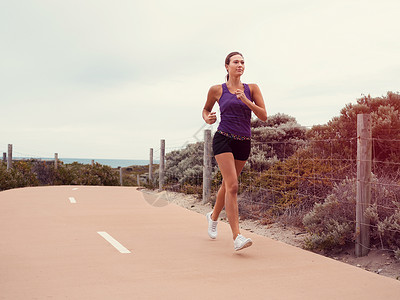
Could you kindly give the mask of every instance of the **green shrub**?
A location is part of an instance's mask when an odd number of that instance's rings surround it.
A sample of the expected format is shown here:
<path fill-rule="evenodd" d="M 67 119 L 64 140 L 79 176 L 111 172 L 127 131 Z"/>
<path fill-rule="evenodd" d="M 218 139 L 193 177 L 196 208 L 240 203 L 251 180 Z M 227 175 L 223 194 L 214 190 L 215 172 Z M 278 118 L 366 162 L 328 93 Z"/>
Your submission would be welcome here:
<path fill-rule="evenodd" d="M 305 210 L 309 211 L 313 206 L 315 202 L 320 202 L 331 192 L 333 185 L 331 178 L 335 168 L 329 160 L 319 160 L 315 157 L 311 148 L 304 148 L 298 150 L 295 154 L 283 161 L 277 162 L 267 170 L 260 173 L 256 172 L 250 173 L 251 178 L 247 180 L 247 187 L 243 194 L 243 198 L 249 200 L 241 205 L 241 210 L 245 212 L 247 203 L 251 204 L 254 211 L 254 205 L 258 206 L 263 210 L 260 214 L 269 217 L 279 216 L 284 214 L 289 215 L 294 215 Z"/>
<path fill-rule="evenodd" d="M 345 245 L 354 240 L 356 199 L 356 183 L 355 179 L 347 179 L 339 184 L 335 185 L 332 192 L 323 203 L 316 203 L 311 211 L 303 217 L 303 225 L 310 234 L 309 238 L 305 240 L 305 245 L 307 249 L 320 250 L 339 250 Z"/>
<path fill-rule="evenodd" d="M 371 124 L 372 136 L 378 138 L 374 142 L 373 160 L 380 162 L 392 162 L 388 164 L 382 163 L 376 171 L 378 175 L 384 175 L 390 172 L 394 174 L 399 172 L 400 152 L 400 118 L 400 94 L 389 92 L 385 96 L 373 98 L 369 95 L 358 99 L 356 104 L 348 104 L 340 111 L 340 116 L 333 117 L 327 124 L 314 126 L 307 133 L 307 139 L 316 141 L 316 151 L 330 153 L 335 153 L 339 157 L 352 159 L 356 159 L 357 149 L 356 136 L 357 138 L 357 114 L 370 114 L 371 118 Z M 326 143 L 326 140 L 331 140 L 331 143 Z"/>
<path fill-rule="evenodd" d="M 76 163 L 65 165 L 61 163 L 57 169 L 43 161 L 15 161 L 12 168 L 8 170 L 6 164 L 0 162 L 0 190 L 12 189 L 13 188 L 33 186 L 44 185 L 119 185 L 119 175 L 110 167 L 101 165 L 97 163 L 93 165 L 87 165 Z"/>
<path fill-rule="evenodd" d="M 164 178 L 164 188 L 178 192 L 202 195 L 203 169 L 203 164 L 204 142 L 199 142 L 197 143 L 187 145 L 184 149 L 172 151 L 166 154 L 166 162 Z M 155 181 L 154 183 L 157 187 L 158 181 L 158 170 L 155 173 Z"/>
<path fill-rule="evenodd" d="M 64 165 L 60 165 L 57 170 L 57 183 L 65 185 L 91 185 L 114 186 L 119 185 L 119 174 L 110 167 L 106 166 L 96 163 L 92 166 L 93 165 L 87 165 L 74 162 L 75 163 Z"/>
<path fill-rule="evenodd" d="M 50 164 L 45 161 L 32 161 L 32 170 L 40 184 L 41 185 L 53 185 L 58 183 L 57 178 L 57 170 L 55 169 L 53 164 Z"/>
<path fill-rule="evenodd" d="M 354 243 L 355 239 L 356 189 L 356 179 L 347 179 L 335 186 L 331 194 L 327 197 L 323 203 L 316 203 L 311 211 L 303 217 L 303 225 L 310 234 L 309 238 L 305 240 L 305 247 L 310 250 L 337 251 L 347 244 Z M 371 186 L 372 198 L 372 203 L 365 213 L 366 216 L 370 218 L 371 224 L 370 230 L 371 246 L 396 251 L 400 250 L 400 186 L 395 182 L 386 178 L 379 178 L 373 177 Z"/>
<path fill-rule="evenodd" d="M 372 189 L 373 199 L 380 199 L 374 202 L 366 211 L 366 216 L 370 218 L 371 226 L 371 240 L 373 244 L 384 249 L 387 248 L 396 251 L 397 249 L 397 254 L 400 254 L 400 191 L 400 185 L 387 178 L 378 180 L 380 184 L 373 184 Z"/>
<path fill-rule="evenodd" d="M 142 186 L 150 187 L 152 184 L 148 182 L 149 174 L 149 165 L 137 165 L 139 166 L 134 165 L 134 166 L 127 167 L 122 169 L 122 172 L 123 186 L 138 186 L 138 182 L 137 177 L 141 178 L 139 183 L 141 187 Z M 153 164 L 153 170 L 157 168 L 158 166 L 157 164 Z M 147 178 L 146 179 L 145 181 L 143 177 Z M 153 175 L 154 177 L 154 173 L 153 171 Z"/>
<path fill-rule="evenodd" d="M 316 203 L 312 211 L 305 215 L 303 219 L 303 223 L 306 229 L 310 233 L 310 237 L 306 238 L 305 243 L 305 248 L 315 250 L 331 250 L 336 249 L 336 250 L 353 239 L 354 227 L 352 222 L 349 222 L 348 215 L 340 214 L 341 209 L 341 205 L 335 195 L 329 195 L 324 203 Z M 351 209 L 346 212 L 350 213 Z M 354 212 L 355 210 L 355 202 L 354 204 Z"/>
<path fill-rule="evenodd" d="M 248 161 L 248 163 L 253 171 L 258 171 L 266 170 L 278 161 L 281 161 L 289 157 L 295 153 L 298 148 L 305 144 L 306 128 L 297 123 L 295 118 L 285 114 L 278 113 L 269 117 L 267 121 L 263 122 L 257 119 L 253 119 L 251 123 L 252 139 L 251 141 L 252 145 L 251 151 Z"/>
<path fill-rule="evenodd" d="M 18 162 L 14 162 L 11 169 L 7 170 L 7 165 L 3 161 L 0 165 L 0 190 L 4 190 L 23 187 L 30 186 L 35 186 L 39 185 L 39 181 L 37 179 L 35 175 L 32 171 L 32 166 L 30 162 L 20 161 Z"/>

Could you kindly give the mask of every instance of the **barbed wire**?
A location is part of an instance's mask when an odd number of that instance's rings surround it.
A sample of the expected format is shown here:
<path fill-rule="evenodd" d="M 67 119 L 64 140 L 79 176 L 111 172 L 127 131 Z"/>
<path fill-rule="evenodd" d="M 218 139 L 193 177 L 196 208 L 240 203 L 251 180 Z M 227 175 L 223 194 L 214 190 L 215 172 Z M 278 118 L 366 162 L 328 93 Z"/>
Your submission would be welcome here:
<path fill-rule="evenodd" d="M 240 175 L 239 180 L 239 190 L 246 192 L 239 195 L 241 205 L 247 208 L 246 215 L 257 220 L 267 217 L 267 210 L 275 210 L 280 213 L 291 211 L 300 210 L 306 206 L 311 210 L 310 204 L 323 202 L 331 192 L 335 184 L 339 184 L 347 179 L 354 180 L 355 190 L 357 185 L 356 168 L 357 162 L 361 162 L 356 156 L 356 149 L 357 137 L 346 139 L 341 138 L 333 139 L 324 139 L 308 141 L 301 140 L 262 142 L 252 142 L 252 146 L 262 150 L 266 153 L 265 159 L 272 159 L 274 154 L 273 146 L 282 146 L 282 161 L 287 160 L 286 153 L 291 153 L 289 147 L 295 145 L 312 146 L 311 157 L 297 157 L 297 165 L 292 168 L 288 174 L 283 170 L 277 172 L 272 169 L 255 171 L 245 167 L 244 174 L 252 180 L 244 180 Z M 373 192 L 371 203 L 360 203 L 366 206 L 375 205 L 379 211 L 396 212 L 397 207 L 388 203 L 377 202 L 376 197 L 381 197 Z M 297 189 L 291 189 L 285 183 L 282 188 L 262 186 L 261 181 L 262 177 L 274 180 L 286 181 L 290 183 L 297 181 Z M 398 182 L 383 182 L 358 180 L 359 183 L 369 183 L 373 190 L 380 186 L 387 189 L 400 188 L 400 173 L 399 171 Z M 372 158 L 372 170 L 378 171 L 380 164 L 385 164 L 397 168 L 400 162 Z M 202 184 L 202 174 L 195 176 L 188 176 L 176 184 L 180 185 L 191 184 Z M 349 149 L 345 156 L 337 157 L 333 145 L 337 143 L 346 143 Z M 394 144 L 400 140 L 376 138 L 371 139 L 375 148 L 377 143 L 386 143 L 395 150 L 399 148 Z M 298 207 L 285 206 L 286 203 L 276 203 L 283 196 L 299 199 Z M 328 164 L 335 167 L 321 175 L 317 169 L 317 165 Z M 325 156 L 321 157 L 321 153 L 312 148 L 317 143 L 322 143 L 326 145 Z M 309 173 L 305 174 L 300 173 L 301 164 L 313 163 Z M 215 198 L 221 183 L 212 185 L 212 193 Z M 265 196 L 254 199 L 248 196 L 254 191 Z M 309 183 L 308 189 L 302 190 L 298 187 L 304 183 Z M 212 173 L 218 175 L 218 168 L 215 164 Z M 365 224 L 376 230 L 378 229 L 378 225 L 370 224 Z M 398 234 L 400 230 L 388 228 L 389 231 Z M 325 190 L 321 192 L 321 183 L 326 183 Z M 170 174 L 177 178 L 181 178 L 182 174 Z M 356 219 L 347 221 L 355 226 Z M 355 197 L 354 202 L 345 205 L 355 205 Z M 373 148 L 373 154 L 377 150 Z M 213 182 L 216 179 L 214 175 Z"/>
<path fill-rule="evenodd" d="M 284 191 L 272 188 L 267 189 L 260 186 L 255 186 L 251 185 L 249 186 L 245 186 L 239 176 L 239 189 L 243 189 L 244 186 L 249 190 L 256 190 L 260 192 L 269 193 L 273 195 L 276 194 L 282 194 L 286 192 Z M 273 176 L 277 176 L 283 178 L 300 178 L 304 181 L 327 181 L 332 179 L 329 177 L 315 177 L 303 176 L 297 177 L 293 175 L 272 174 Z M 259 205 L 269 207 L 282 209 L 282 205 L 276 205 L 272 203 L 267 203 L 251 201 L 247 200 L 243 198 L 242 201 L 249 202 Z M 201 174 L 196 176 L 189 176 L 182 184 L 189 182 L 193 182 L 202 184 L 203 179 Z M 372 204 L 376 204 L 380 208 L 390 210 L 396 209 L 395 207 L 391 207 L 376 203 L 372 201 L 372 203 L 358 202 L 367 206 Z M 382 185 L 400 188 L 400 184 L 391 184 L 371 183 L 371 185 Z M 296 195 L 298 197 L 310 197 L 310 195 L 305 193 L 297 192 Z M 311 197 L 314 199 L 323 200 L 327 198 L 319 196 L 314 193 Z M 332 182 L 341 182 L 346 178 L 335 178 Z M 179 177 L 180 174 L 176 173 L 177 174 L 172 173 L 168 174 L 173 177 Z M 214 187 L 213 190 L 214 194 L 218 191 L 218 187 Z M 252 172 L 252 174 L 259 174 L 262 172 Z M 358 180 L 360 182 L 369 183 L 369 182 Z M 353 184 L 356 185 L 356 180 Z"/>

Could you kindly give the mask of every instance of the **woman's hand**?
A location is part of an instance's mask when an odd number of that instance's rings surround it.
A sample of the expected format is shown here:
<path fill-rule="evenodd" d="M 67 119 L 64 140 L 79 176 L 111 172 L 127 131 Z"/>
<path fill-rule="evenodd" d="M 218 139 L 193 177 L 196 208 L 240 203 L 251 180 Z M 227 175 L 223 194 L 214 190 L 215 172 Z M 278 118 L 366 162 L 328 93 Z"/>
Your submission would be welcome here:
<path fill-rule="evenodd" d="M 215 123 L 217 119 L 216 114 L 216 112 L 212 112 L 213 107 L 214 105 L 222 95 L 222 85 L 215 85 L 210 88 L 207 96 L 207 100 L 202 112 L 202 116 L 205 122 L 210 125 Z"/>
<path fill-rule="evenodd" d="M 250 101 L 245 95 L 243 90 L 237 89 L 235 92 L 237 99 L 241 100 L 245 105 L 248 101 Z"/>
<path fill-rule="evenodd" d="M 216 112 L 211 112 L 207 115 L 206 115 L 204 119 L 207 124 L 211 124 L 210 125 L 215 123 L 217 119 L 216 114 Z"/>
<path fill-rule="evenodd" d="M 259 119 L 265 122 L 267 119 L 267 115 L 265 107 L 265 105 L 261 92 L 259 88 L 256 84 L 250 84 L 251 97 L 254 101 L 255 102 L 250 101 L 245 95 L 243 90 L 238 89 L 235 93 L 237 98 L 240 100 L 250 108 L 255 114 Z"/>

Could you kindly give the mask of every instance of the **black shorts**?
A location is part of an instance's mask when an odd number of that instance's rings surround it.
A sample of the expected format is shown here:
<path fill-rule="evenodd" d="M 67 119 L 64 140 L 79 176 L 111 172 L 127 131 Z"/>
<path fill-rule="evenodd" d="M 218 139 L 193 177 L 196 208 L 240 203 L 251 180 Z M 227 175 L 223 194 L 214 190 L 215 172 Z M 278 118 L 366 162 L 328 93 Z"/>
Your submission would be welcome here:
<path fill-rule="evenodd" d="M 250 155 L 251 145 L 251 140 L 237 140 L 230 137 L 225 136 L 218 132 L 216 132 L 213 139 L 213 150 L 214 156 L 223 153 L 229 152 L 233 154 L 235 160 L 246 161 Z"/>

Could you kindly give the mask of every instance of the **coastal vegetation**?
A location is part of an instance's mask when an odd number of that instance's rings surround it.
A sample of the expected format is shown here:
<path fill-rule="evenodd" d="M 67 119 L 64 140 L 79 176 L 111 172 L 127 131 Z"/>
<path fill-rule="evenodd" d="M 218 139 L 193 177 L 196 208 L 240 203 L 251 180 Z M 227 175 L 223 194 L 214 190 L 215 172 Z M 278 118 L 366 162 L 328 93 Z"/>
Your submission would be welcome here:
<path fill-rule="evenodd" d="M 148 182 L 149 166 L 150 165 L 136 165 L 128 167 L 122 169 L 122 185 L 125 186 L 145 186 L 151 188 L 155 187 L 154 186 L 154 185 Z M 157 164 L 153 164 L 153 169 L 154 171 L 158 170 L 159 165 Z M 138 175 L 139 177 L 139 183 L 138 180 Z"/>
<path fill-rule="evenodd" d="M 300 227 L 309 232 L 311 237 L 306 242 L 305 248 L 326 251 L 338 250 L 355 241 L 356 164 L 357 144 L 357 114 L 367 113 L 371 115 L 373 143 L 373 201 L 367 212 L 371 220 L 371 244 L 395 251 L 400 258 L 400 94 L 388 92 L 386 96 L 373 98 L 369 96 L 364 96 L 357 100 L 355 104 L 348 104 L 340 111 L 340 115 L 331 119 L 327 124 L 306 128 L 297 123 L 294 117 L 282 114 L 271 115 L 267 121 L 252 120 L 252 152 L 239 180 L 240 185 L 239 206 L 241 217 L 259 220 L 264 224 L 279 221 Z M 184 149 L 171 152 L 166 155 L 166 188 L 171 190 L 198 194 L 201 198 L 202 174 L 203 142 L 189 145 Z M 213 202 L 222 179 L 214 158 L 213 191 Z"/>
<path fill-rule="evenodd" d="M 111 186 L 119 185 L 119 174 L 109 166 L 106 166 L 96 163 L 92 165 L 76 163 L 68 164 L 59 164 L 57 169 L 54 168 L 54 164 L 45 161 L 33 160 L 27 160 L 25 161 L 15 161 L 12 168 L 7 171 L 7 165 L 3 162 L 0 163 L 0 191 L 3 190 L 31 186 L 54 185 L 96 185 Z"/>
<path fill-rule="evenodd" d="M 28 160 L 13 160 L 13 167 L 8 170 L 6 162 L 0 162 L 0 191 L 15 188 L 34 186 L 57 185 L 88 185 L 111 186 L 121 185 L 120 178 L 120 172 L 119 168 L 115 168 L 97 163 L 90 164 L 86 164 L 75 162 L 69 164 L 65 164 L 60 160 L 56 169 L 54 166 L 54 161 L 50 161 L 34 159 Z M 153 187 L 153 185 L 148 185 L 147 180 L 149 169 L 149 165 L 135 165 L 122 168 L 122 186 L 132 186 L 145 185 L 149 187 Z M 158 170 L 158 164 L 153 164 L 153 170 Z M 138 175 L 141 181 L 138 183 Z"/>
<path fill-rule="evenodd" d="M 357 100 L 355 104 L 348 104 L 340 111 L 340 115 L 332 118 L 327 124 L 307 128 L 299 124 L 294 117 L 283 114 L 271 115 L 266 122 L 252 119 L 252 149 L 248 162 L 239 178 L 239 208 L 241 218 L 258 220 L 263 224 L 279 222 L 296 226 L 309 233 L 304 247 L 311 250 L 328 251 L 338 251 L 353 243 L 357 234 L 355 230 L 357 145 L 357 114 L 367 113 L 371 116 L 373 144 L 373 161 L 372 202 L 366 213 L 371 221 L 371 245 L 384 249 L 394 251 L 400 260 L 400 94 L 389 92 L 385 96 L 375 98 L 364 96 Z M 0 162 L 0 190 L 29 186 L 50 185 L 120 185 L 120 170 L 98 164 L 88 165 L 76 163 L 68 164 L 59 163 L 57 170 L 52 163 L 43 161 L 31 160 L 29 161 L 14 161 L 12 169 L 8 170 L 5 163 Z M 202 194 L 204 142 L 198 142 L 166 154 L 164 189 L 177 192 L 197 195 L 200 200 Z M 145 186 L 149 188 L 158 188 L 158 165 L 153 165 L 153 182 L 148 181 L 149 165 L 145 166 L 133 166 L 122 169 L 122 182 L 124 186 Z M 222 177 L 213 157 L 212 192 L 211 202 L 214 202 Z"/>

